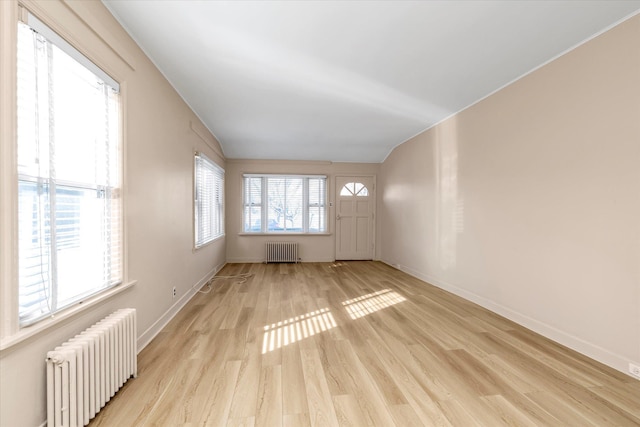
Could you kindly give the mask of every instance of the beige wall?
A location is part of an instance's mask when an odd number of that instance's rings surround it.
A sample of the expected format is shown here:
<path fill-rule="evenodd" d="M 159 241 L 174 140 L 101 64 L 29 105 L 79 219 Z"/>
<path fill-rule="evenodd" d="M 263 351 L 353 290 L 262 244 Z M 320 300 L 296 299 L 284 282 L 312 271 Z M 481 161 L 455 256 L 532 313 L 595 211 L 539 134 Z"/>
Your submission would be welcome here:
<path fill-rule="evenodd" d="M 396 148 L 381 166 L 379 178 L 380 257 L 392 265 L 485 306 L 551 338 L 626 372 L 628 361 L 640 362 L 640 15 L 594 39 L 468 109 Z"/>
<path fill-rule="evenodd" d="M 195 288 L 228 261 L 262 261 L 265 236 L 241 236 L 242 173 L 292 173 L 329 175 L 329 199 L 333 203 L 335 175 L 378 175 L 376 245 L 380 258 L 404 270 L 479 303 L 624 371 L 628 361 L 640 362 L 640 141 L 640 16 L 577 49 L 434 128 L 398 147 L 382 165 L 313 162 L 223 161 L 219 145 L 172 88 L 99 2 L 41 1 L 27 4 L 42 18 L 121 82 L 123 87 L 126 149 L 125 187 L 127 280 L 138 280 L 133 288 L 43 333 L 0 352 L 0 426 L 35 426 L 46 420 L 44 364 L 45 352 L 119 307 L 137 307 L 139 343 L 143 346 L 191 296 Z M 226 237 L 193 252 L 192 167 L 194 150 L 203 151 L 226 168 Z M 328 236 L 296 236 L 304 261 L 329 261 L 334 259 L 333 211 L 331 207 Z M 10 46 L 5 25 L 16 21 L 16 0 L 0 2 L 4 46 Z M 2 49 L 0 84 L 16 65 L 9 49 Z M 3 90 L 1 123 L 11 123 L 7 111 L 15 111 L 14 101 Z M 12 131 L 5 126 L 0 130 L 2 155 L 13 142 Z M 3 279 L 0 289 L 3 299 L 14 284 Z M 6 243 L 6 212 L 3 204 L 2 237 Z M 4 250 L 2 267 L 6 269 L 8 256 Z M 170 296 L 174 285 L 179 297 Z"/>
<path fill-rule="evenodd" d="M 138 280 L 135 286 L 100 305 L 35 337 L 0 352 L 0 426 L 38 426 L 46 420 L 45 378 L 45 361 L 46 352 L 117 308 L 132 307 L 137 309 L 139 345 L 144 345 L 195 291 L 193 287 L 200 284 L 225 264 L 225 240 L 221 239 L 197 251 L 193 251 L 193 155 L 195 150 L 201 151 L 225 167 L 225 161 L 215 153 L 220 151 L 220 146 L 160 73 L 126 34 L 100 2 L 74 2 L 42 1 L 28 4 L 32 11 L 114 76 L 122 85 L 124 104 L 126 174 L 125 179 L 125 208 L 127 280 Z M 2 25 L 13 25 L 17 19 L 17 2 L 2 2 Z M 2 49 L 2 73 L 15 66 L 15 60 L 9 51 Z M 7 129 L 2 129 L 2 144 L 13 144 L 12 139 Z M 14 101 L 6 99 L 3 91 L 3 105 L 15 111 Z M 3 290 L 15 284 L 3 280 Z M 177 298 L 171 297 L 174 285 L 177 289 Z M 8 212 L 3 205 L 3 215 Z"/>
<path fill-rule="evenodd" d="M 265 258 L 265 242 L 279 240 L 298 242 L 300 246 L 300 256 L 304 262 L 326 262 L 335 260 L 335 213 L 334 206 L 328 207 L 328 235 L 307 236 L 303 235 L 276 236 L 272 235 L 242 235 L 242 195 L 242 177 L 244 173 L 265 173 L 310 174 L 327 175 L 328 199 L 330 204 L 334 204 L 335 182 L 335 176 L 376 176 L 379 164 L 288 161 L 228 160 L 225 177 L 226 183 L 226 222 L 227 262 L 263 262 Z"/>

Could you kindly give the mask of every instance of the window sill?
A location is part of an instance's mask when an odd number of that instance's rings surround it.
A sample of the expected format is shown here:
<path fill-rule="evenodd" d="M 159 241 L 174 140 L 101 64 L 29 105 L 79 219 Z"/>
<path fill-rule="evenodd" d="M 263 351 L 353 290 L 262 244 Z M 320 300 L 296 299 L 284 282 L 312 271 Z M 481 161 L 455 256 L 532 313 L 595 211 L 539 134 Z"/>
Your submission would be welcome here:
<path fill-rule="evenodd" d="M 240 236 L 279 236 L 277 237 L 286 236 L 330 236 L 333 234 L 328 232 L 322 233 L 301 233 L 293 232 L 289 233 L 285 232 L 279 233 L 274 232 L 268 233 L 250 233 L 242 232 L 237 234 Z"/>
<path fill-rule="evenodd" d="M 82 313 L 91 308 L 134 286 L 138 282 L 134 280 L 127 283 L 116 286 L 94 297 L 80 303 L 74 305 L 48 318 L 42 320 L 30 326 L 24 327 L 14 334 L 3 338 L 0 342 L 0 352 L 3 352 L 25 341 L 37 336 L 55 326 Z"/>
<path fill-rule="evenodd" d="M 225 236 L 227 235 L 223 234 L 219 236 L 217 236 L 211 240 L 198 246 L 193 246 L 192 252 L 195 252 L 208 246 L 212 244 L 225 238 Z"/>

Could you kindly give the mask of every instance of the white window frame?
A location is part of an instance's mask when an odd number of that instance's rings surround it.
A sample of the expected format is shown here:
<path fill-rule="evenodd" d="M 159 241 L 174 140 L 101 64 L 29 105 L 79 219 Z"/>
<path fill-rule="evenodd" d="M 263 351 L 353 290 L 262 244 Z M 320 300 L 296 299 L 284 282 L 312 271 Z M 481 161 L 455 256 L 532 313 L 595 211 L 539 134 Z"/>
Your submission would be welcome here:
<path fill-rule="evenodd" d="M 197 249 L 202 247 L 225 235 L 225 218 L 224 197 L 225 173 L 224 169 L 211 160 L 205 155 L 199 152 L 195 152 L 194 159 L 194 247 Z M 202 193 L 209 186 L 211 193 L 208 198 Z M 209 220 L 207 225 L 206 220 L 207 216 Z"/>
<path fill-rule="evenodd" d="M 326 175 L 306 175 L 284 174 L 243 174 L 242 187 L 243 191 L 242 206 L 242 234 L 262 234 L 277 235 L 298 234 L 319 235 L 328 233 L 327 208 L 327 201 L 328 179 Z M 268 223 L 268 212 L 269 208 L 268 199 L 268 183 L 269 179 L 303 179 L 302 222 L 302 230 L 269 230 Z M 247 179 L 261 179 L 261 200 L 259 204 L 255 203 L 252 204 L 248 202 L 247 191 Z M 310 203 L 309 192 L 309 179 L 319 179 L 323 181 L 323 186 L 324 198 L 317 203 Z M 259 207 L 261 212 L 260 230 L 247 229 L 246 214 L 248 208 L 254 208 Z M 315 231 L 310 230 L 309 217 L 309 208 L 316 207 L 322 208 L 323 218 L 319 230 Z"/>
<path fill-rule="evenodd" d="M 97 182 L 93 185 L 88 182 L 67 182 L 45 177 L 46 186 L 52 188 L 55 194 L 56 185 L 66 186 L 81 191 L 97 191 L 107 202 L 111 199 L 111 205 L 115 206 L 114 216 L 110 216 L 109 227 L 113 226 L 112 231 L 107 231 L 106 246 L 101 247 L 103 252 L 107 252 L 117 258 L 109 258 L 110 262 L 117 262 L 115 273 L 102 283 L 98 284 L 90 291 L 84 292 L 61 304 L 56 304 L 53 296 L 53 303 L 48 305 L 49 311 L 39 316 L 35 314 L 19 320 L 20 313 L 19 302 L 20 282 L 17 269 L 18 265 L 14 264 L 11 283 L 15 283 L 15 292 L 10 301 L 11 306 L 7 311 L 11 314 L 10 325 L 2 329 L 3 343 L 1 348 L 7 347 L 4 337 L 15 334 L 17 330 L 37 323 L 39 326 L 21 335 L 25 336 L 63 319 L 129 287 L 133 282 L 115 291 L 111 289 L 123 283 L 125 274 L 124 255 L 124 222 L 122 192 L 123 173 L 122 126 L 120 98 L 115 116 L 117 127 L 115 138 L 111 143 L 117 153 L 114 158 L 117 163 L 115 175 L 110 175 L 113 179 L 111 184 L 104 185 Z M 114 93 L 119 94 L 119 84 L 89 59 L 68 43 L 53 30 L 30 13 L 21 8 L 21 15 L 25 18 L 24 23 L 58 49 L 68 55 L 94 74 Z M 11 221 L 17 229 L 18 219 L 18 182 L 37 182 L 40 189 L 43 178 L 30 173 L 15 173 L 13 180 L 15 187 L 10 205 L 17 211 L 11 215 Z M 15 149 L 10 150 L 15 160 L 17 154 L 16 133 L 12 131 L 13 139 L 12 143 L 16 144 Z M 18 232 L 11 234 L 14 247 L 18 248 Z M 52 289 L 62 285 L 51 280 Z M 16 170 L 17 165 L 13 162 L 11 169 Z M 3 205 L 8 200 L 3 198 Z M 6 230 L 5 223 L 2 230 Z M 81 309 L 79 304 L 83 304 Z"/>

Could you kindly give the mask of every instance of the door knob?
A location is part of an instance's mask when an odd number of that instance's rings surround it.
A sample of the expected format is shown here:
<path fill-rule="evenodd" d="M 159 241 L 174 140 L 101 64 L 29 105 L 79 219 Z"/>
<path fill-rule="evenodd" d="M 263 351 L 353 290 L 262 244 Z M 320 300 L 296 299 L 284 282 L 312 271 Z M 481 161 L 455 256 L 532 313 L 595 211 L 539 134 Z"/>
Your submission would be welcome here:
<path fill-rule="evenodd" d="M 336 219 L 336 220 L 340 220 L 341 219 L 341 215 L 339 214 L 337 214 Z"/>

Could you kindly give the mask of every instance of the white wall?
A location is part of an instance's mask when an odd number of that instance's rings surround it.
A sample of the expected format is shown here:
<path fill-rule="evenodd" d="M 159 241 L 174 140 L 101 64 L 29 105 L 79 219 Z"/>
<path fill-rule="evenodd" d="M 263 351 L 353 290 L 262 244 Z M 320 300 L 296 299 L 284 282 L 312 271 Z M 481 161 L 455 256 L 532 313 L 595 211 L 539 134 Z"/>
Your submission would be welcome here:
<path fill-rule="evenodd" d="M 45 352 L 83 330 L 117 308 L 132 307 L 137 309 L 139 344 L 144 345 L 194 292 L 194 287 L 206 280 L 225 264 L 225 239 L 220 239 L 197 251 L 193 251 L 193 154 L 198 149 L 225 167 L 218 143 L 159 72 L 116 22 L 100 2 L 39 1 L 26 3 L 32 11 L 109 72 L 121 83 L 124 104 L 125 148 L 125 184 L 124 189 L 126 240 L 127 281 L 136 280 L 136 285 L 104 303 L 46 331 L 0 352 L 0 426 L 38 426 L 46 420 L 45 375 Z M 1 6 L 2 24 L 17 22 L 17 1 L 11 0 Z M 10 50 L 3 49 L 1 66 L 3 75 L 16 64 Z M 3 128 L 0 132 L 3 147 L 14 143 L 10 130 Z M 14 100 L 3 99 L 3 110 L 15 111 Z M 4 291 L 16 284 L 4 280 L 1 285 Z M 7 214 L 9 207 L 2 205 L 2 215 Z M 174 285 L 177 289 L 177 298 L 171 297 Z M 7 37 L 15 37 L 10 30 Z"/>
<path fill-rule="evenodd" d="M 380 250 L 382 260 L 436 285 L 474 301 L 624 372 L 629 361 L 640 362 L 640 16 L 635 17 L 396 148 L 381 166 L 379 181 Z"/>
<path fill-rule="evenodd" d="M 265 242 L 283 239 L 287 241 L 298 242 L 300 246 L 300 256 L 303 262 L 329 262 L 335 260 L 335 213 L 334 206 L 328 207 L 328 234 L 312 236 L 296 235 L 283 236 L 249 235 L 242 235 L 242 177 L 244 173 L 307 174 L 327 175 L 328 179 L 327 186 L 329 203 L 335 203 L 335 176 L 341 175 L 348 176 L 375 176 L 379 169 L 379 164 L 357 163 L 343 163 L 295 161 L 253 160 L 236 160 L 228 159 L 225 177 L 226 201 L 227 262 L 263 262 L 265 258 Z"/>

